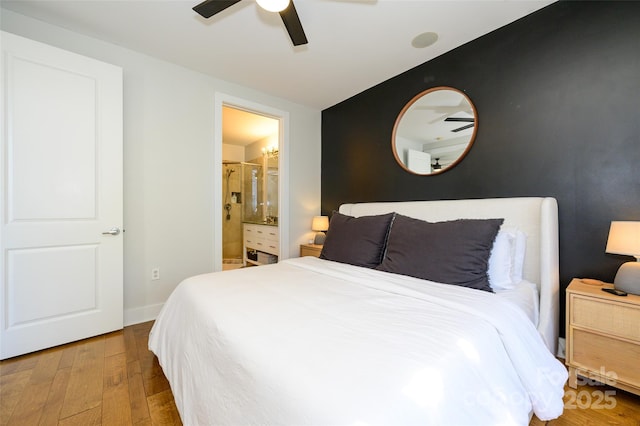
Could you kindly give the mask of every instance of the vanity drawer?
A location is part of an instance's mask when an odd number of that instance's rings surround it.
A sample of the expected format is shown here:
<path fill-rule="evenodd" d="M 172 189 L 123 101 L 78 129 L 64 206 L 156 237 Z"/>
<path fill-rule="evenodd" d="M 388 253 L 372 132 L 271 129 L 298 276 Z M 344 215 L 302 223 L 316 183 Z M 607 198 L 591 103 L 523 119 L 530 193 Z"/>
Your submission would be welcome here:
<path fill-rule="evenodd" d="M 276 227 L 269 226 L 263 231 L 266 240 L 277 243 L 279 241 L 278 228 Z"/>
<path fill-rule="evenodd" d="M 279 254 L 279 246 L 278 242 L 270 241 L 263 238 L 258 238 L 255 243 L 251 246 L 261 251 L 277 255 Z"/>
<path fill-rule="evenodd" d="M 255 234 L 259 237 L 257 238 L 262 238 L 274 241 L 278 241 L 278 228 L 273 226 L 263 225 L 254 225 L 255 229 Z"/>
<path fill-rule="evenodd" d="M 246 238 L 250 236 L 254 238 L 257 236 L 257 225 L 249 224 L 244 223 L 243 227 L 244 237 Z"/>
<path fill-rule="evenodd" d="M 640 342 L 640 310 L 638 306 L 622 303 L 617 303 L 609 301 L 605 302 L 601 299 L 572 294 L 571 319 L 572 326 L 593 330 L 609 335 L 616 336 Z"/>

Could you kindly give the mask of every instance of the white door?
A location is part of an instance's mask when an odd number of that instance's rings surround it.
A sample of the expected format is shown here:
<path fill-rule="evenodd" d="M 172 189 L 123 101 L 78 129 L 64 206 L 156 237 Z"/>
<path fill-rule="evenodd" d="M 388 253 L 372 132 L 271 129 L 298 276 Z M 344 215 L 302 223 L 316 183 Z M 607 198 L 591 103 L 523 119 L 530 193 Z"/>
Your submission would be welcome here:
<path fill-rule="evenodd" d="M 122 185 L 122 72 L 120 68 L 11 34 L 2 31 L 2 100 L 1 199 L 0 213 L 1 217 L 0 308 L 0 360 L 123 328 L 123 284 Z"/>
<path fill-rule="evenodd" d="M 432 172 L 431 165 L 431 154 L 416 150 L 410 149 L 408 151 L 408 160 L 407 167 L 412 171 L 416 173 L 423 174 L 429 174 Z"/>

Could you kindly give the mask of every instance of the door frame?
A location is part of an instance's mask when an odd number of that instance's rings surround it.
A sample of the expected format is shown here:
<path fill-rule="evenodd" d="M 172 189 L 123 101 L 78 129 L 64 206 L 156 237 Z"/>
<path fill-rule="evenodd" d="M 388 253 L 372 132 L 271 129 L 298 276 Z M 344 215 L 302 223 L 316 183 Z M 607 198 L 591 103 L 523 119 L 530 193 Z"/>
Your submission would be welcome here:
<path fill-rule="evenodd" d="M 222 198 L 223 189 L 222 166 L 223 122 L 222 113 L 223 106 L 227 106 L 276 119 L 279 123 L 278 140 L 278 218 L 279 244 L 279 260 L 289 258 L 289 161 L 288 153 L 289 139 L 289 112 L 216 91 L 214 98 L 214 138 L 212 155 L 213 159 L 213 236 L 213 271 L 222 271 L 223 252 L 222 247 L 223 240 L 222 231 L 223 227 L 222 214 L 223 203 Z"/>

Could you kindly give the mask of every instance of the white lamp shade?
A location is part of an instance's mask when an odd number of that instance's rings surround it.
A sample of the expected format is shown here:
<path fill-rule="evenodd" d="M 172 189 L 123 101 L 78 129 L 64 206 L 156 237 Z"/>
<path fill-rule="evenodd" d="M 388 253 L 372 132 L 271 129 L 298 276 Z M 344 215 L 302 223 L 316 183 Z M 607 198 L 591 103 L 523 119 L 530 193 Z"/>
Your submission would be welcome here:
<path fill-rule="evenodd" d="M 320 232 L 327 231 L 329 227 L 329 220 L 328 216 L 314 216 L 312 223 L 312 230 L 318 232 Z"/>
<path fill-rule="evenodd" d="M 259 6 L 268 11 L 273 12 L 279 12 L 287 8 L 289 4 L 290 0 L 256 0 Z"/>
<path fill-rule="evenodd" d="M 607 253 L 626 255 L 640 257 L 640 221 L 612 221 L 609 233 L 606 249 Z"/>
<path fill-rule="evenodd" d="M 640 221 L 612 221 L 607 242 L 606 252 L 614 254 L 628 255 L 636 257 L 637 262 L 626 262 L 619 268 L 614 280 L 614 285 L 616 289 L 625 291 L 629 293 L 640 295 Z"/>

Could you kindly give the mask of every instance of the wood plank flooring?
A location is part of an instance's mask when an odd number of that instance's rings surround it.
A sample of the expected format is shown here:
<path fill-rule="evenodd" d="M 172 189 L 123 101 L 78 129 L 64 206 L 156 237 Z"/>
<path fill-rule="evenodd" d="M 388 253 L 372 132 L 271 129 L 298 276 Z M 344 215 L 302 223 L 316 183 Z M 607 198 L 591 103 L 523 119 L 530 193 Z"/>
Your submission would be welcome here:
<path fill-rule="evenodd" d="M 149 322 L 127 327 L 123 330 L 0 362 L 0 425 L 59 425 L 63 426 L 84 425 L 182 425 L 169 385 L 155 357 L 147 348 L 148 335 L 153 322 Z M 605 386 L 581 386 L 576 390 L 565 388 L 565 413 L 558 419 L 546 422 L 533 418 L 529 426 L 596 426 L 605 425 L 640 426 L 640 397 L 629 393 Z M 598 399 L 609 390 L 610 399 Z"/>
<path fill-rule="evenodd" d="M 608 386 L 599 384 L 597 385 L 583 385 L 574 390 L 565 385 L 565 392 L 564 401 L 565 405 L 563 415 L 557 419 L 545 422 L 534 416 L 529 426 L 539 426 L 543 425 L 554 426 L 603 426 L 608 425 L 631 426 L 640 426 L 640 396 Z"/>
<path fill-rule="evenodd" d="M 53 348 L 0 362 L 0 425 L 156 425 L 182 425 L 167 381 L 155 357 L 147 348 L 148 336 L 152 322 L 127 327 L 120 331 Z"/>

